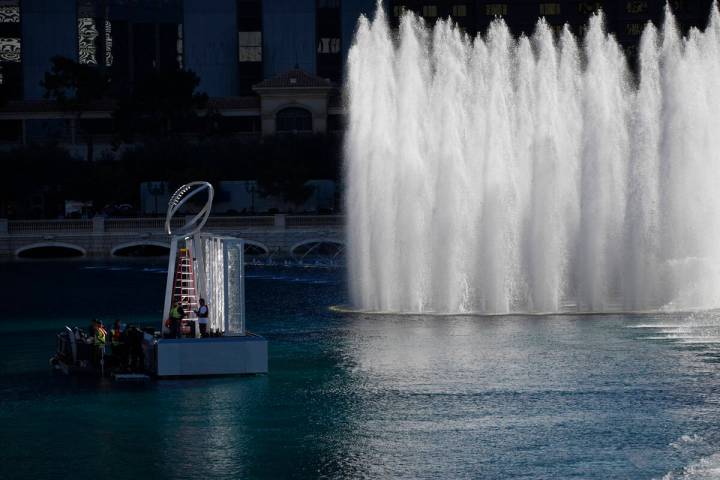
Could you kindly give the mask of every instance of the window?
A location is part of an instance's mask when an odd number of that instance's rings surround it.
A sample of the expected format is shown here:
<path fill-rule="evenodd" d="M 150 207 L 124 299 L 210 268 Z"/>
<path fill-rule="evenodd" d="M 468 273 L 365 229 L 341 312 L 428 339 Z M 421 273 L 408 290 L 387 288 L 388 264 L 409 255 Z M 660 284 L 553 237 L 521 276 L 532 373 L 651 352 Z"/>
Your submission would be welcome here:
<path fill-rule="evenodd" d="M 598 10 L 602 9 L 602 3 L 600 2 L 587 1 L 583 1 L 578 4 L 578 13 L 585 14 L 592 14 Z"/>
<path fill-rule="evenodd" d="M 312 116 L 310 112 L 304 108 L 290 107 L 279 111 L 276 116 L 276 131 L 282 133 L 312 132 Z"/>
<path fill-rule="evenodd" d="M 321 38 L 318 43 L 318 47 L 317 52 L 327 54 L 329 53 L 336 54 L 340 52 L 340 38 Z"/>
<path fill-rule="evenodd" d="M 78 61 L 82 64 L 97 65 L 97 55 L 96 40 L 99 35 L 94 18 L 88 17 L 78 17 Z"/>
<path fill-rule="evenodd" d="M 21 43 L 19 38 L 0 38 L 0 62 L 8 62 L 17 63 L 21 61 Z"/>
<path fill-rule="evenodd" d="M 633 36 L 637 36 L 641 35 L 644 27 L 645 26 L 641 23 L 631 23 L 626 25 L 625 32 L 628 35 Z"/>
<path fill-rule="evenodd" d="M 460 5 L 453 5 L 452 8 L 452 16 L 455 17 L 463 17 L 467 16 L 467 9 L 466 5 L 462 4 Z"/>
<path fill-rule="evenodd" d="M 670 0 L 670 6 L 673 13 L 676 14 L 687 11 L 686 10 L 686 1 L 684 0 Z"/>
<path fill-rule="evenodd" d="M 507 15 L 507 4 L 501 4 L 487 4 L 485 7 L 485 14 L 489 16 L 502 16 Z"/>
<path fill-rule="evenodd" d="M 422 8 L 423 16 L 425 17 L 432 18 L 437 17 L 437 6 L 435 5 L 424 5 Z"/>
<path fill-rule="evenodd" d="M 21 59 L 21 43 L 20 20 L 20 8 L 18 0 L 14 0 L 8 1 L 0 1 L 0 62 L 20 63 Z"/>
<path fill-rule="evenodd" d="M 540 15 L 546 16 L 559 15 L 560 13 L 560 3 L 541 3 L 539 7 L 540 7 Z"/>
<path fill-rule="evenodd" d="M 18 0 L 12 0 L 8 1 L 0 1 L 0 23 L 11 23 L 20 24 L 20 9 Z"/>
<path fill-rule="evenodd" d="M 636 14 L 645 13 L 648 8 L 648 2 L 645 0 L 632 0 L 627 2 L 626 9 L 627 13 Z"/>
<path fill-rule="evenodd" d="M 238 32 L 239 46 L 239 62 L 262 62 L 262 33 L 258 31 L 256 32 Z"/>
<path fill-rule="evenodd" d="M 238 41 L 238 93 L 242 95 L 248 95 L 253 93 L 252 86 L 263 79 L 263 53 L 262 44 L 263 40 L 262 29 L 262 2 L 258 0 L 238 0 L 236 4 Z"/>
<path fill-rule="evenodd" d="M 105 65 L 109 67 L 113 65 L 112 43 L 112 26 L 110 20 L 105 19 Z"/>
<path fill-rule="evenodd" d="M 401 16 L 404 12 L 406 8 L 404 5 L 395 5 L 393 8 L 393 14 L 396 18 L 397 17 Z"/>
<path fill-rule="evenodd" d="M 343 60 L 341 53 L 341 41 L 342 33 L 341 26 L 342 22 L 340 8 L 317 8 L 315 19 L 316 68 L 314 73 L 320 77 L 329 79 L 333 81 L 338 81 L 342 78 Z M 318 0 L 318 4 L 324 3 Z"/>
<path fill-rule="evenodd" d="M 262 2 L 259 0 L 238 0 L 236 5 L 237 21 L 237 30 L 249 32 L 262 30 Z"/>
<path fill-rule="evenodd" d="M 182 36 L 183 32 L 182 28 L 182 24 L 164 22 L 157 24 L 156 29 L 155 38 L 153 42 L 157 45 L 157 50 L 155 62 L 155 67 L 165 71 L 171 71 L 182 67 L 183 62 L 182 45 Z"/>
<path fill-rule="evenodd" d="M 183 24 L 177 24 L 176 51 L 176 61 L 179 68 L 182 69 L 184 68 L 183 62 L 184 50 L 183 43 L 184 45 Z"/>
<path fill-rule="evenodd" d="M 8 99 L 20 99 L 22 95 L 22 76 L 21 21 L 19 0 L 0 0 L 0 86 L 3 96 Z"/>

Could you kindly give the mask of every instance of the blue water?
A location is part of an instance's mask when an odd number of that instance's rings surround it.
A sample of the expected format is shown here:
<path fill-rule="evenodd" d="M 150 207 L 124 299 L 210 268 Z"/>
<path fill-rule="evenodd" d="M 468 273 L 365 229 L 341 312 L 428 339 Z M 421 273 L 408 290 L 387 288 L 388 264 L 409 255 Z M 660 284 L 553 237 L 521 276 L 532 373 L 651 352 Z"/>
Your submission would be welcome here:
<path fill-rule="evenodd" d="M 138 323 L 159 323 L 163 299 L 164 265 L 143 261 L 105 262 L 66 261 L 0 263 L 0 291 L 4 292 L 0 335 L 0 478 L 510 478 L 581 478 L 585 479 L 716 478 L 720 475 L 720 318 L 714 313 L 683 315 L 507 318 L 384 316 L 333 313 L 328 307 L 346 301 L 342 269 L 251 267 L 246 285 L 248 328 L 270 339 L 270 372 L 268 376 L 162 381 L 140 387 L 52 374 L 47 362 L 54 350 L 54 334 L 65 324 L 87 324 L 92 317 Z"/>

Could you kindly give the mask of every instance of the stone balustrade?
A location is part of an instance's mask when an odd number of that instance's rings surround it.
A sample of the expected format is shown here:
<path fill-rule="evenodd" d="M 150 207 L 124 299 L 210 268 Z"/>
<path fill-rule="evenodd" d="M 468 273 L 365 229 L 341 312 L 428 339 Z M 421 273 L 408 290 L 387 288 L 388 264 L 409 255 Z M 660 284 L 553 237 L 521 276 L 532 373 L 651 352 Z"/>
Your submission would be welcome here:
<path fill-rule="evenodd" d="M 34 220 L 14 220 L 0 219 L 0 257 L 12 257 L 24 250 L 38 246 L 57 246 L 75 248 L 89 256 L 110 256 L 121 247 L 129 245 L 159 245 L 170 244 L 164 229 L 165 218 L 112 218 L 96 217 L 91 219 Z M 335 215 L 279 215 L 262 216 L 210 217 L 205 226 L 206 231 L 238 236 L 271 252 L 281 254 L 290 254 L 294 246 L 311 241 L 326 241 L 343 243 L 344 217 Z M 180 225 L 185 219 L 179 218 L 172 220 Z"/>

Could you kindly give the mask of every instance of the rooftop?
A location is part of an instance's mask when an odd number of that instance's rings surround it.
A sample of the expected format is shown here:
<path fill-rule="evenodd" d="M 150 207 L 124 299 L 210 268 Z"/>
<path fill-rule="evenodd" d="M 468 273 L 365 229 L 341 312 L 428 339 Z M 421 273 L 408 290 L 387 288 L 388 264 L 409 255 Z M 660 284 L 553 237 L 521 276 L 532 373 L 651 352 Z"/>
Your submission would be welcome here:
<path fill-rule="evenodd" d="M 333 84 L 330 80 L 313 75 L 299 68 L 295 68 L 279 74 L 272 78 L 261 81 L 253 86 L 253 90 L 273 88 L 332 88 Z"/>

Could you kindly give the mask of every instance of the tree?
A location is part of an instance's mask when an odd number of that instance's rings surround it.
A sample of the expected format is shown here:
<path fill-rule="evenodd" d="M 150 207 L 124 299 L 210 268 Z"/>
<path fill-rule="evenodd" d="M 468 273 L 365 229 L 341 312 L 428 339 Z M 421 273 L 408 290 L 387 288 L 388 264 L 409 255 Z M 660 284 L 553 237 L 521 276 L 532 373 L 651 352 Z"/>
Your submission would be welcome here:
<path fill-rule="evenodd" d="M 165 138 L 194 128 L 199 118 L 197 111 L 207 108 L 208 95 L 196 91 L 200 81 L 199 77 L 191 70 L 174 70 L 172 71 L 153 71 L 140 80 L 135 86 L 131 94 L 120 101 L 114 114 L 122 141 L 129 141 L 137 134 L 142 134 L 147 137 Z"/>
<path fill-rule="evenodd" d="M 341 145 L 339 137 L 328 135 L 297 136 L 293 135 L 278 135 L 264 140 L 258 153 L 256 174 L 259 186 L 263 194 L 279 196 L 285 200 L 297 204 L 302 204 L 312 194 L 312 190 L 306 185 L 307 181 L 314 179 L 327 179 L 338 180 L 339 172 Z"/>
<path fill-rule="evenodd" d="M 80 120 L 83 114 L 95 103 L 106 98 L 109 92 L 109 77 L 96 66 L 81 64 L 73 60 L 60 56 L 51 58 L 52 67 L 50 72 L 46 72 L 41 85 L 46 91 L 44 97 L 55 101 L 61 111 L 74 113 L 76 127 L 84 135 L 87 147 L 87 160 L 93 160 L 93 134 L 90 129 L 84 128 Z"/>

